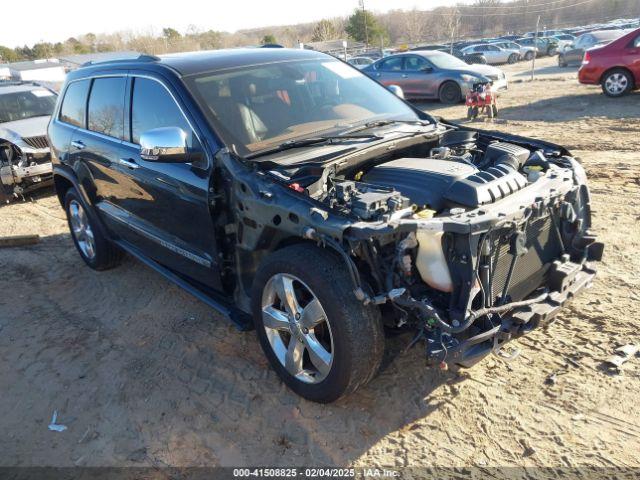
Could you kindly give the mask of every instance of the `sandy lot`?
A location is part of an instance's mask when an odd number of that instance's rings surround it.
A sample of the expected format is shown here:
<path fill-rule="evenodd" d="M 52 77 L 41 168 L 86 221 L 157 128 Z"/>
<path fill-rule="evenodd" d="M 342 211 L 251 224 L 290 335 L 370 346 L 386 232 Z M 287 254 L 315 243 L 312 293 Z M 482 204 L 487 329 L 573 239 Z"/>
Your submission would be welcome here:
<path fill-rule="evenodd" d="M 637 316 L 640 309 L 640 93 L 615 101 L 577 83 L 574 70 L 560 70 L 548 59 L 539 62 L 542 75 L 535 83 L 514 83 L 502 98 L 499 122 L 474 122 L 477 126 L 551 140 L 566 145 L 583 161 L 591 179 L 597 232 L 606 243 L 605 259 L 594 287 L 571 305 L 546 331 L 538 331 L 517 342 L 523 354 L 510 364 L 492 357 L 470 370 L 457 373 L 426 369 L 422 348 L 398 355 L 407 338 L 393 338 L 386 367 L 375 380 L 352 396 L 328 407 L 309 403 L 290 393 L 269 369 L 253 332 L 239 333 L 216 314 L 138 262 L 129 259 L 118 269 L 98 274 L 85 267 L 74 249 L 57 198 L 44 194 L 31 201 L 0 207 L 0 235 L 39 233 L 43 240 L 36 246 L 0 250 L 0 466 L 257 465 L 454 466 L 640 466 L 640 418 L 637 405 L 640 394 L 640 357 L 631 358 L 620 371 L 610 371 L 603 362 L 619 346 L 640 341 Z M 446 107 L 427 102 L 423 108 L 448 119 L 462 119 L 465 106 Z M 54 433 L 47 428 L 54 410 L 68 430 Z M 512 80 L 523 80 L 522 65 L 508 67 Z"/>

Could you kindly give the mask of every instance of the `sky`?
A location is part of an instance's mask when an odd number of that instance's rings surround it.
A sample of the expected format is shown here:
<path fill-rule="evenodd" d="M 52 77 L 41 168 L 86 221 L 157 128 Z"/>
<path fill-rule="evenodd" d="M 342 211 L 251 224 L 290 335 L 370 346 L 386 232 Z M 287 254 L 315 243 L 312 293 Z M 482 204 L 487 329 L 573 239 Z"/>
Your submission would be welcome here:
<path fill-rule="evenodd" d="M 108 0 L 103 2 L 70 0 L 5 0 L 2 10 L 3 21 L 0 30 L 0 45 L 12 48 L 44 41 L 53 43 L 86 33 L 112 33 L 117 31 L 150 32 L 159 33 L 163 27 L 172 27 L 184 33 L 191 24 L 202 30 L 215 30 L 231 32 L 242 29 L 311 22 L 326 18 L 348 15 L 358 4 L 358 0 L 242 0 L 205 1 L 191 0 Z M 366 9 L 381 13 L 394 9 L 417 9 L 426 10 L 440 6 L 463 3 L 459 0 L 365 0 Z"/>

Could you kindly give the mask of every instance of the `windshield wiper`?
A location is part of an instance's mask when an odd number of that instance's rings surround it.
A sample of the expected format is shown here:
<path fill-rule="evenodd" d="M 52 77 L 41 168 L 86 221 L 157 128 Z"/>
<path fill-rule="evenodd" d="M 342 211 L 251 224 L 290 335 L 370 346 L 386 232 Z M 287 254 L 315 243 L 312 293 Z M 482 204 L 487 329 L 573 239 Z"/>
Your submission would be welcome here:
<path fill-rule="evenodd" d="M 369 129 L 388 125 L 396 123 L 410 124 L 414 125 L 425 126 L 432 124 L 421 120 L 378 120 L 376 121 L 372 121 L 347 130 L 342 135 L 349 135 L 349 134 Z"/>
<path fill-rule="evenodd" d="M 341 135 L 323 136 L 305 138 L 297 140 L 290 140 L 282 143 L 274 147 L 250 154 L 245 156 L 245 158 L 250 159 L 295 148 L 300 148 L 315 145 L 327 145 L 349 140 L 379 140 L 385 138 L 381 136 L 372 134 L 366 134 L 354 135 L 345 134 Z"/>

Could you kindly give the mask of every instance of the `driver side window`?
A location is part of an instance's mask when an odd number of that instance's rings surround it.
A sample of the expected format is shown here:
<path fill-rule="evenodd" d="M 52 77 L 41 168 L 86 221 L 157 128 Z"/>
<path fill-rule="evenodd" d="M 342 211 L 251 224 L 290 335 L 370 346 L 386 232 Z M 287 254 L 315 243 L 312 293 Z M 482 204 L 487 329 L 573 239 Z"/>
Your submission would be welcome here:
<path fill-rule="evenodd" d="M 134 80 L 131 104 L 131 142 L 139 145 L 140 135 L 144 132 L 155 128 L 168 127 L 179 127 L 187 133 L 187 146 L 191 149 L 194 145 L 194 136 L 191 128 L 178 106 L 167 90 L 159 82 L 147 78 L 137 77 Z"/>
<path fill-rule="evenodd" d="M 404 70 L 411 71 L 420 71 L 429 66 L 425 59 L 418 56 L 409 56 L 405 58 Z"/>
<path fill-rule="evenodd" d="M 378 68 L 379 70 L 390 71 L 400 71 L 402 68 L 402 57 L 394 57 L 383 61 Z"/>

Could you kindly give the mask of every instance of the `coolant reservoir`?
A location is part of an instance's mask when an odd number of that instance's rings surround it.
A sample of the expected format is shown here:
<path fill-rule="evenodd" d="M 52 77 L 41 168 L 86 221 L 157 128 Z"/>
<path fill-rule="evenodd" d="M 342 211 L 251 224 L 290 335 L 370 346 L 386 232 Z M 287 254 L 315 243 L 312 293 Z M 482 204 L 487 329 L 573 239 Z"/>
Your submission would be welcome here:
<path fill-rule="evenodd" d="M 443 232 L 437 232 L 419 228 L 416 233 L 416 237 L 419 244 L 416 259 L 416 267 L 420 274 L 424 282 L 433 288 L 445 292 L 453 292 L 453 287 L 451 277 L 442 247 L 442 240 Z"/>

